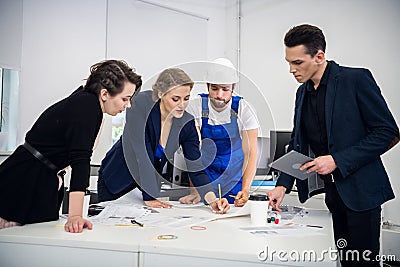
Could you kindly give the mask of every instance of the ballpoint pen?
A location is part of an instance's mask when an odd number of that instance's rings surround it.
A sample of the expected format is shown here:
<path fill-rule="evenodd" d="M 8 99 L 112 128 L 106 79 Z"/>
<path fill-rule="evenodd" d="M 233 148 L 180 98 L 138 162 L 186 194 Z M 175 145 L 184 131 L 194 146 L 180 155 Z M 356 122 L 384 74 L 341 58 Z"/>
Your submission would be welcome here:
<path fill-rule="evenodd" d="M 131 222 L 132 224 L 136 224 L 140 226 L 140 227 L 144 227 L 144 224 L 139 222 L 134 219 L 132 219 Z"/>
<path fill-rule="evenodd" d="M 311 225 L 307 224 L 306 227 L 320 228 L 323 228 L 323 226 L 317 225 Z"/>

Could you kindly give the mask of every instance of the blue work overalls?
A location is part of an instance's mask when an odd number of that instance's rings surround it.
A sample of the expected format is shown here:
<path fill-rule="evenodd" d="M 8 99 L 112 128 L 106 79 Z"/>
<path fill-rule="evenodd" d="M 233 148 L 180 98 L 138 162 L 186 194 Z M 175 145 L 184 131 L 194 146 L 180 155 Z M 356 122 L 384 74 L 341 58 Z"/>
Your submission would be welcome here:
<path fill-rule="evenodd" d="M 230 204 L 234 202 L 234 198 L 227 195 L 236 195 L 242 188 L 242 172 L 244 157 L 242 149 L 242 142 L 239 131 L 237 120 L 239 102 L 243 97 L 235 96 L 232 97 L 231 112 L 231 119 L 230 123 L 218 125 L 210 125 L 208 122 L 209 113 L 208 100 L 208 94 L 199 94 L 202 98 L 202 125 L 201 129 L 202 147 L 201 146 L 203 164 L 207 167 L 205 171 L 209 177 L 212 183 L 213 189 L 218 195 L 218 184 L 220 184 L 223 197 L 227 198 Z"/>

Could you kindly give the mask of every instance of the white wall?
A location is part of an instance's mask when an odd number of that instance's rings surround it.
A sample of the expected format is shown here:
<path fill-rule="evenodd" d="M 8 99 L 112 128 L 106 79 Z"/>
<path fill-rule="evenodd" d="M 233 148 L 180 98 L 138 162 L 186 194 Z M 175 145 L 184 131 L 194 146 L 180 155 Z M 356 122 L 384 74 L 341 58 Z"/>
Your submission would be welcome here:
<path fill-rule="evenodd" d="M 51 104 L 69 94 L 79 86 L 88 75 L 90 65 L 105 58 L 105 22 L 106 0 L 67 1 L 37 0 L 23 0 L 23 35 L 22 58 L 22 69 L 20 83 L 20 106 L 19 131 L 18 140 L 22 142 L 26 133 L 41 112 Z"/>
<path fill-rule="evenodd" d="M 1 0 L 0 5 L 0 34 L 1 38 L 0 45 L 0 67 L 14 69 L 19 70 L 21 65 L 21 58 L 22 36 L 22 12 L 23 0 Z"/>
<path fill-rule="evenodd" d="M 73 0 L 69 1 L 37 0 L 23 0 L 22 61 L 20 89 L 21 94 L 19 115 L 18 143 L 22 143 L 25 135 L 41 112 L 51 104 L 64 97 L 78 87 L 89 74 L 89 67 L 94 63 L 107 58 L 123 59 L 136 68 L 146 81 L 164 68 L 192 60 L 205 60 L 223 53 L 225 45 L 225 38 L 218 34 L 225 26 L 225 1 L 165 1 L 149 1 L 178 9 L 177 11 L 133 0 Z M 99 163 L 111 145 L 111 126 L 110 117 L 106 116 L 106 122 L 100 141 L 93 155 L 92 162 Z M 186 11 L 208 19 L 203 19 L 179 12 L 179 10 Z"/>
<path fill-rule="evenodd" d="M 375 1 L 371 0 L 338 0 L 334 1 L 324 0 L 304 0 L 300 1 L 290 0 L 241 0 L 241 11 L 242 15 L 241 24 L 241 71 L 252 79 L 258 86 L 261 94 L 265 96 L 265 101 L 260 104 L 254 102 L 259 115 L 269 111 L 264 103 L 270 104 L 277 129 L 292 129 L 292 123 L 295 93 L 298 84 L 289 73 L 287 64 L 284 59 L 284 52 L 283 37 L 290 27 L 304 23 L 308 23 L 316 25 L 323 29 L 327 39 L 326 57 L 333 60 L 342 65 L 367 67 L 371 70 L 397 122 L 400 123 L 400 92 L 398 88 L 398 68 L 396 63 L 400 60 L 398 45 L 400 41 L 400 15 L 400 1 L 394 0 Z M 400 205 L 400 169 L 397 164 L 400 160 L 400 144 L 383 156 L 384 162 L 390 177 L 397 198 L 387 203 L 384 207 L 385 218 L 400 223 L 399 209 Z M 269 125 L 267 121 L 262 121 L 263 130 L 268 131 Z M 241 94 L 247 96 L 246 88 L 242 87 Z"/>

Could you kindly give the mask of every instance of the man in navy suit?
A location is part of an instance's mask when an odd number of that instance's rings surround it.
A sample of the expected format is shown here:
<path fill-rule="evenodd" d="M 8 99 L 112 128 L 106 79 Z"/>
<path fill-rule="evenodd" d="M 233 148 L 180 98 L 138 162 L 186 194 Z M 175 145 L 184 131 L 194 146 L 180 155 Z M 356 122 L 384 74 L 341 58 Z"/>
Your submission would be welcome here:
<path fill-rule="evenodd" d="M 332 215 L 334 235 L 342 266 L 379 266 L 379 262 L 375 261 L 375 256 L 379 254 L 379 243 L 381 216 L 381 204 L 395 197 L 380 156 L 399 141 L 399 129 L 370 71 L 366 69 L 344 67 L 325 59 L 325 37 L 320 29 L 311 25 L 299 25 L 289 30 L 285 35 L 286 59 L 290 67 L 290 71 L 298 82 L 302 83 L 296 93 L 294 124 L 289 150 L 294 150 L 307 155 L 315 154 L 315 159 L 301 166 L 301 170 L 307 169 L 307 173 L 316 172 L 324 182 L 325 202 Z M 298 180 L 282 172 L 277 182 L 276 188 L 268 193 L 271 205 L 280 211 L 279 206 L 285 194 L 291 192 L 295 179 L 300 202 L 304 203 L 312 194 L 310 184 L 312 180 Z"/>

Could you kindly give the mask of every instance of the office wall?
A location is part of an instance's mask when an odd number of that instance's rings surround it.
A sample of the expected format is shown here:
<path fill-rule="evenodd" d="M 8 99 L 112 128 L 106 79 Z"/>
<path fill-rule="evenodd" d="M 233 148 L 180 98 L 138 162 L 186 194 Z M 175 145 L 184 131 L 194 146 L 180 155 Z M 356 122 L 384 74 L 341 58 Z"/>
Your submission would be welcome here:
<path fill-rule="evenodd" d="M 0 67 L 19 70 L 21 65 L 22 32 L 22 12 L 23 0 L 0 0 L 0 34 L 1 38 L 0 45 Z"/>
<path fill-rule="evenodd" d="M 18 140 L 22 142 L 26 133 L 41 112 L 51 104 L 69 94 L 78 87 L 89 74 L 89 65 L 105 58 L 105 36 L 106 0 L 62 1 L 40 0 L 23 0 L 23 26 L 22 69 L 20 78 L 19 129 Z"/>
<path fill-rule="evenodd" d="M 114 0 L 109 2 L 108 15 L 108 41 L 107 54 L 109 58 L 125 58 L 133 63 L 143 76 L 145 81 L 150 79 L 164 68 L 187 62 L 205 60 L 216 50 L 218 54 L 223 53 L 224 45 L 224 37 L 217 34 L 208 33 L 213 29 L 212 24 L 222 32 L 224 25 L 221 16 L 225 12 L 223 1 L 215 4 L 209 1 L 150 1 Z M 214 44 L 210 45 L 209 40 L 213 40 Z"/>
<path fill-rule="evenodd" d="M 400 1 L 394 0 L 375 1 L 371 0 L 355 0 L 351 1 L 341 0 L 332 1 L 326 0 L 304 0 L 300 1 L 290 0 L 241 0 L 241 28 L 240 67 L 241 71 L 249 76 L 258 86 L 261 94 L 265 96 L 265 101 L 260 104 L 254 102 L 259 115 L 267 112 L 267 106 L 263 103 L 268 103 L 271 108 L 276 129 L 291 129 L 294 105 L 295 91 L 298 85 L 293 76 L 289 74 L 288 65 L 284 59 L 284 51 L 283 38 L 288 29 L 293 26 L 304 23 L 314 24 L 322 28 L 327 38 L 327 45 L 326 58 L 335 60 L 339 64 L 351 66 L 358 66 L 370 68 L 397 122 L 400 123 L 400 92 L 398 88 L 398 70 L 396 62 L 400 60 L 398 45 L 400 41 L 400 31 L 398 27 L 400 23 Z M 384 208 L 384 216 L 395 222 L 400 223 L 400 216 L 398 212 L 400 205 L 400 169 L 397 164 L 400 160 L 400 145 L 383 156 L 384 162 L 390 177 L 397 199 L 388 202 Z M 247 97 L 252 97 L 253 93 L 242 87 L 241 94 Z M 270 122 L 261 120 L 263 131 L 268 131 Z M 231 12 L 235 12 L 232 7 Z"/>
<path fill-rule="evenodd" d="M 69 1 L 35 0 L 23 0 L 23 16 L 18 21 L 23 22 L 22 37 L 22 51 L 20 89 L 19 124 L 17 143 L 22 143 L 26 133 L 40 113 L 51 104 L 64 97 L 78 87 L 89 74 L 89 67 L 94 63 L 107 58 L 123 59 L 136 68 L 145 81 L 149 79 L 163 68 L 193 60 L 205 60 L 223 55 L 225 47 L 225 37 L 219 34 L 225 27 L 225 1 L 165 0 L 153 1 L 111 0 L 73 0 Z M 105 115 L 105 123 L 99 143 L 93 155 L 93 163 L 99 163 L 111 145 L 111 118 Z M 149 4 L 154 3 L 162 6 Z"/>

